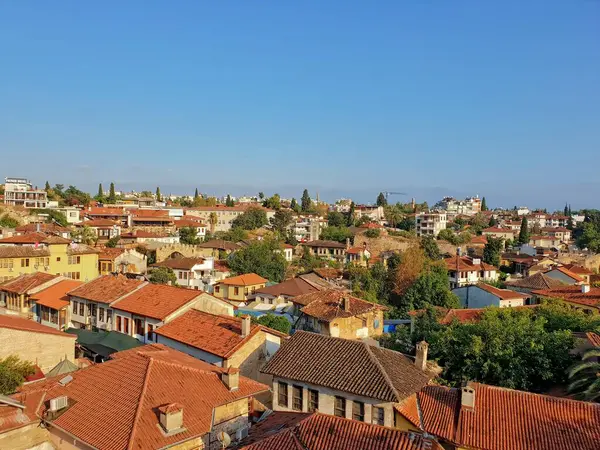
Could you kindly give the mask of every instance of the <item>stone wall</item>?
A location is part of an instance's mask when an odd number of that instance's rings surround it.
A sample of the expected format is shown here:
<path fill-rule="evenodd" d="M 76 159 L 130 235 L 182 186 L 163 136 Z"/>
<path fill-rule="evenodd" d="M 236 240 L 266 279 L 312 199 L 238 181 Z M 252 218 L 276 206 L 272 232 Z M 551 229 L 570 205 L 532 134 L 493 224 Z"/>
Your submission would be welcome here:
<path fill-rule="evenodd" d="M 180 244 L 166 244 L 156 250 L 156 261 L 159 262 L 163 261 L 169 258 L 175 252 L 179 253 L 185 257 L 207 257 L 212 256 L 212 249 L 204 248 L 199 247 L 194 245 Z"/>
<path fill-rule="evenodd" d="M 75 361 L 75 340 L 73 335 L 68 335 L 62 336 L 44 333 L 40 333 L 10 329 L 6 328 L 0 328 L 0 358 L 4 358 L 11 355 L 16 355 L 21 359 L 26 360 L 38 365 L 45 374 L 62 360 L 66 358 L 73 362 Z"/>

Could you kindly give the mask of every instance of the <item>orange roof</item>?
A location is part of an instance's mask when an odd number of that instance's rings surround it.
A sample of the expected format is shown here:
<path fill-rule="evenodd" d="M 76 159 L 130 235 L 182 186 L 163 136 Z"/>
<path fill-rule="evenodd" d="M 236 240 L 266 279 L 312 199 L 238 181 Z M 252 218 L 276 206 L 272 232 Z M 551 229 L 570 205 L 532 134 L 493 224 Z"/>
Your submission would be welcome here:
<path fill-rule="evenodd" d="M 37 408 L 43 400 L 43 392 L 25 395 L 20 393 L 10 396 L 10 399 L 21 404 L 21 407 L 13 406 L 9 404 L 0 407 L 0 433 L 5 433 L 12 430 L 26 426 L 32 423 L 39 422 L 39 418 L 35 414 Z M 4 402 L 0 399 L 0 404 Z"/>
<path fill-rule="evenodd" d="M 415 415 L 414 402 L 403 402 L 395 407 L 398 411 L 420 429 L 462 448 L 497 450 L 596 450 L 600 439 L 600 405 L 596 404 L 474 383 L 468 383 L 475 392 L 475 408 L 461 408 L 461 390 L 438 386 L 426 386 L 415 395 L 419 414 Z"/>
<path fill-rule="evenodd" d="M 134 291 L 144 284 L 145 281 L 129 279 L 121 275 L 116 276 L 110 275 L 104 275 L 93 280 L 69 292 L 69 296 L 74 296 L 101 303 L 109 304 Z"/>
<path fill-rule="evenodd" d="M 175 220 L 173 221 L 176 228 L 189 227 L 196 227 L 194 228 L 202 227 L 206 227 L 206 225 L 200 221 L 198 220 L 194 220 L 190 218 L 186 218 L 186 219 Z"/>
<path fill-rule="evenodd" d="M 121 224 L 120 222 L 107 219 L 96 219 L 92 220 L 89 220 L 78 223 L 74 226 L 82 227 L 86 226 L 90 227 L 101 228 L 111 228 L 114 226 L 120 226 Z"/>
<path fill-rule="evenodd" d="M 22 235 L 14 236 L 2 239 L 0 239 L 0 244 L 37 244 L 41 243 L 50 244 L 67 244 L 72 243 L 70 239 L 63 238 L 59 236 L 49 235 L 45 233 L 39 232 L 34 232 L 30 233 L 26 233 Z"/>
<path fill-rule="evenodd" d="M 204 436 L 212 430 L 214 408 L 267 391 L 269 387 L 240 375 L 238 389 L 230 391 L 220 379 L 224 370 L 162 345 L 154 344 L 112 354 L 113 360 L 71 373 L 72 380 L 63 387 L 56 378 L 24 386 L 21 390 L 28 395 L 44 391 L 46 400 L 67 395 L 71 405 L 55 419 L 46 418 L 53 425 L 92 447 L 104 450 L 145 449 L 167 448 L 188 440 Z M 183 407 L 183 428 L 180 432 L 167 434 L 162 431 L 157 414 L 158 408 L 177 403 Z M 44 417 L 48 402 L 42 402 L 37 408 L 37 414 Z"/>
<path fill-rule="evenodd" d="M 109 260 L 113 261 L 116 258 L 125 252 L 125 249 L 121 248 L 104 248 L 98 256 L 99 261 L 100 260 L 105 260 L 103 261 Z"/>
<path fill-rule="evenodd" d="M 476 285 L 478 287 L 502 300 L 510 300 L 530 298 L 532 296 L 525 294 L 506 289 L 497 288 L 486 283 L 480 283 Z"/>
<path fill-rule="evenodd" d="M 20 294 L 24 294 L 28 291 L 58 278 L 60 276 L 41 272 L 36 272 L 31 274 L 25 274 L 7 281 L 0 285 L 0 290 Z"/>
<path fill-rule="evenodd" d="M 305 314 L 328 322 L 340 318 L 344 318 L 351 317 L 377 310 L 386 310 L 387 308 L 381 305 L 373 303 L 367 301 L 350 295 L 340 290 L 332 289 L 330 290 L 313 292 L 294 297 L 290 301 L 306 306 L 300 310 Z M 343 308 L 345 300 L 349 302 L 348 309 Z"/>
<path fill-rule="evenodd" d="M 75 338 L 76 336 L 55 329 L 41 324 L 32 320 L 10 315 L 6 315 L 0 314 L 0 328 L 12 329 L 21 331 L 56 335 L 64 337 Z"/>
<path fill-rule="evenodd" d="M 582 275 L 592 275 L 595 273 L 594 272 L 582 266 L 577 265 L 573 264 L 565 264 L 563 267 L 575 274 Z"/>
<path fill-rule="evenodd" d="M 556 270 L 560 272 L 578 282 L 580 282 L 584 281 L 584 279 L 575 273 L 571 271 L 565 267 L 559 266 L 557 266 L 552 269 L 546 273 Z"/>
<path fill-rule="evenodd" d="M 514 234 L 514 232 L 512 229 L 508 228 L 493 227 L 489 227 L 482 230 L 483 233 L 507 233 Z"/>
<path fill-rule="evenodd" d="M 480 270 L 495 271 L 499 270 L 496 267 L 483 262 L 483 260 L 478 264 L 473 264 L 473 259 L 469 257 L 464 256 L 460 257 L 451 257 L 444 259 L 448 270 L 457 270 L 457 265 L 460 271 L 478 271 Z"/>
<path fill-rule="evenodd" d="M 587 306 L 600 307 L 600 288 L 590 287 L 590 291 L 587 293 L 583 293 L 581 285 L 567 285 L 549 289 L 537 290 L 532 291 L 533 294 L 549 298 L 559 298 L 569 302 Z"/>
<path fill-rule="evenodd" d="M 364 247 L 353 247 L 346 250 L 347 255 L 348 254 L 360 254 L 366 250 L 366 248 Z"/>
<path fill-rule="evenodd" d="M 238 286 L 248 286 L 262 284 L 266 283 L 268 280 L 254 273 L 249 273 L 245 274 L 224 279 L 224 280 L 219 283 L 220 284 Z"/>
<path fill-rule="evenodd" d="M 488 244 L 487 237 L 483 235 L 479 235 L 481 236 L 476 236 L 472 237 L 470 243 L 473 244 Z"/>
<path fill-rule="evenodd" d="M 125 311 L 135 314 L 160 320 L 164 320 L 171 314 L 187 304 L 204 292 L 200 291 L 165 285 L 155 284 L 147 284 L 112 305 L 113 309 Z"/>
<path fill-rule="evenodd" d="M 126 216 L 127 214 L 122 207 L 92 207 L 87 209 L 84 213 L 91 216 L 95 215 L 102 216 Z"/>
<path fill-rule="evenodd" d="M 144 209 L 140 209 L 132 212 L 132 218 L 148 218 L 152 217 L 159 218 L 169 218 L 169 210 L 156 210 Z"/>
<path fill-rule="evenodd" d="M 36 304 L 59 310 L 69 305 L 69 299 L 67 293 L 84 283 L 76 280 L 63 280 L 31 296 L 31 299 L 36 301 Z"/>
<path fill-rule="evenodd" d="M 244 338 L 241 334 L 243 318 L 211 314 L 196 310 L 191 310 L 155 330 L 157 334 L 223 358 L 228 358 L 259 332 L 263 331 L 281 337 L 286 336 L 279 332 L 256 324 L 251 324 L 251 332 Z"/>

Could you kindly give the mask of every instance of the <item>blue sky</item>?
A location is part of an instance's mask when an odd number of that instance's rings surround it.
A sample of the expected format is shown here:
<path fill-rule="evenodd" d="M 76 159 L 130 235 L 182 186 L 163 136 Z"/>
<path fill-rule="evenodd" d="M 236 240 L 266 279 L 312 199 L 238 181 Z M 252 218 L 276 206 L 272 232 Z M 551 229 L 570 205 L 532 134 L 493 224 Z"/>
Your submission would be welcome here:
<path fill-rule="evenodd" d="M 492 206 L 537 205 L 554 209 L 569 201 L 575 207 L 594 207 L 600 194 L 600 2 L 588 0 L 476 1 L 314 1 L 190 1 L 138 0 L 93 2 L 12 0 L 0 4 L 0 176 L 27 176 L 37 183 L 64 183 L 95 190 L 98 182 L 116 181 L 118 188 L 153 188 L 160 183 L 163 192 L 192 192 L 195 187 L 212 194 L 264 191 L 299 196 L 305 186 L 329 200 L 344 194 L 370 202 L 380 190 L 399 190 L 429 202 L 444 194 L 484 194 Z"/>

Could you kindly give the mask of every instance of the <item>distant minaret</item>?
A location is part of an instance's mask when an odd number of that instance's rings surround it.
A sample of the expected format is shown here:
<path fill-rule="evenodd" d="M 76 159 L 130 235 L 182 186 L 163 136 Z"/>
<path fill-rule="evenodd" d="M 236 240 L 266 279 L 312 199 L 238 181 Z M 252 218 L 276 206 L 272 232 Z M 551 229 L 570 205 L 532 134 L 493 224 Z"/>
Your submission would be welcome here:
<path fill-rule="evenodd" d="M 416 206 L 415 198 L 412 198 L 411 203 L 412 209 L 414 210 Z"/>
<path fill-rule="evenodd" d="M 316 197 L 316 203 L 318 204 L 320 203 L 319 198 L 319 194 L 317 190 Z"/>

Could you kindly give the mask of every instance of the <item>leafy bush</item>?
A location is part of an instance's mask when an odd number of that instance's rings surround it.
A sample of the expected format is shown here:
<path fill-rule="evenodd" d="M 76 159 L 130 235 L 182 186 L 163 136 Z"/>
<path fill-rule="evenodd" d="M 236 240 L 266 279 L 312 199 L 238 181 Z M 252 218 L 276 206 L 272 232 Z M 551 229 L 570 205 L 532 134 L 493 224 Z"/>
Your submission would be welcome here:
<path fill-rule="evenodd" d="M 259 324 L 264 326 L 278 331 L 285 334 L 289 334 L 291 329 L 291 324 L 286 318 L 282 316 L 278 316 L 271 313 L 266 314 L 261 316 L 255 321 Z"/>
<path fill-rule="evenodd" d="M 376 238 L 380 237 L 381 233 L 379 229 L 368 229 L 368 230 L 364 232 L 364 235 L 369 238 Z"/>

